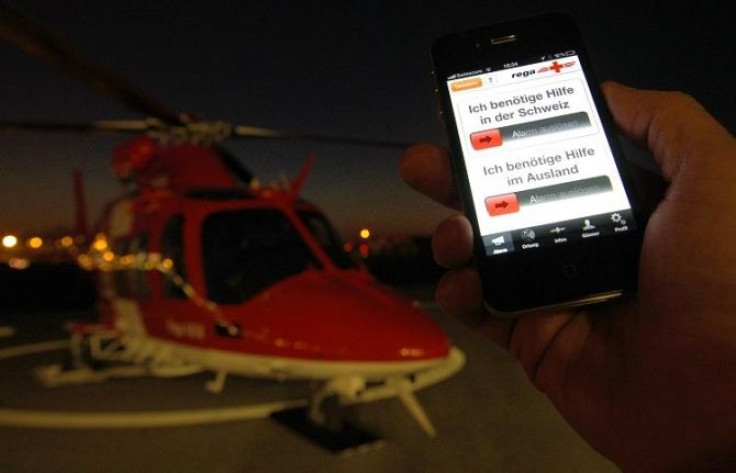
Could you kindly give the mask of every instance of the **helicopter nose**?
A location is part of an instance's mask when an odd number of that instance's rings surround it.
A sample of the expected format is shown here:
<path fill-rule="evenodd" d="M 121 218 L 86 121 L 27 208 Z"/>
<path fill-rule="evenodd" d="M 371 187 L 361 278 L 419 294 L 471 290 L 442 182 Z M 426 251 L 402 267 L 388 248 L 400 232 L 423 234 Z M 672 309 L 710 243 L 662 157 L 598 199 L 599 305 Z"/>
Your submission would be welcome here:
<path fill-rule="evenodd" d="M 288 320 L 281 326 L 281 339 L 290 345 L 303 347 L 311 353 L 307 356 L 317 356 L 326 360 L 382 361 L 418 361 L 448 357 L 451 346 L 449 339 L 426 312 L 393 291 L 358 275 L 346 273 L 328 274 L 316 272 L 306 273 L 274 287 L 269 292 L 269 298 L 272 303 L 271 314 L 281 313 L 286 307 L 275 307 L 289 300 L 299 301 L 298 308 L 290 305 Z"/>

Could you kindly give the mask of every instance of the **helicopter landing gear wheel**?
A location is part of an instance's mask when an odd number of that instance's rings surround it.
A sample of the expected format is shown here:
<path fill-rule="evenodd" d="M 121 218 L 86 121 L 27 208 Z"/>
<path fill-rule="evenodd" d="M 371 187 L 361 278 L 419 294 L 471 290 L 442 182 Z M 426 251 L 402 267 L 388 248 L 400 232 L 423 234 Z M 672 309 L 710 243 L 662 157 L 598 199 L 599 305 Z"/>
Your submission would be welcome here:
<path fill-rule="evenodd" d="M 323 428 L 333 431 L 338 431 L 344 427 L 345 423 L 342 414 L 342 407 L 344 403 L 354 402 L 366 387 L 366 381 L 360 377 L 346 377 L 342 378 L 338 378 L 328 381 L 319 389 L 314 392 L 311 398 L 308 413 L 310 421 Z"/>
<path fill-rule="evenodd" d="M 342 412 L 342 407 L 338 395 L 331 395 L 323 398 L 319 403 L 310 403 L 308 411 L 308 417 L 309 421 L 322 428 L 332 432 L 338 432 L 344 428 L 345 422 Z"/>
<path fill-rule="evenodd" d="M 384 445 L 382 439 L 351 424 L 346 418 L 344 409 L 346 403 L 354 402 L 365 387 L 366 383 L 362 378 L 354 377 L 330 380 L 314 391 L 307 407 L 287 410 L 272 414 L 272 418 L 288 428 L 306 437 L 326 449 L 334 453 L 346 454 L 368 450 Z"/>

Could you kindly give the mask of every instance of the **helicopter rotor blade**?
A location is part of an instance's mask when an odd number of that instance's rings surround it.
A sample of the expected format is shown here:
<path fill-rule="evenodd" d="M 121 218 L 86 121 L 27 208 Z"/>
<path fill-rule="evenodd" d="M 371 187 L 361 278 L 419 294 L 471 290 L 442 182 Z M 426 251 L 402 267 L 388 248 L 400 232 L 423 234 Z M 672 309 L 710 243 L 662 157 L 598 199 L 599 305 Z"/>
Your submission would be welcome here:
<path fill-rule="evenodd" d="M 21 122 L 0 121 L 0 133 L 23 131 L 62 132 L 101 133 L 142 133 L 156 126 L 157 120 L 101 120 L 103 121 L 85 122 L 29 122 L 25 121 Z"/>
<path fill-rule="evenodd" d="M 76 77 L 93 88 L 121 102 L 131 110 L 159 120 L 158 125 L 187 126 L 187 120 L 158 101 L 145 94 L 126 79 L 83 52 L 77 47 L 42 24 L 31 19 L 4 1 L 0 0 L 0 38 L 26 52 Z M 232 129 L 231 138 L 254 138 L 344 144 L 385 148 L 405 148 L 408 144 L 388 141 L 298 133 L 246 126 L 237 126 Z M 149 130 L 157 125 L 149 120 L 133 120 L 87 123 L 53 123 L 9 122 L 0 123 L 0 131 L 34 130 L 39 131 L 116 132 L 137 132 Z M 221 157 L 224 163 L 235 176 L 246 183 L 250 182 L 252 174 L 232 153 L 220 144 L 214 142 L 213 147 Z"/>
<path fill-rule="evenodd" d="M 20 122 L 0 121 L 0 134 L 29 131 L 36 132 L 68 132 L 91 133 L 134 133 L 138 134 L 145 133 L 153 129 L 163 128 L 161 122 L 156 119 L 148 119 L 144 120 L 107 120 L 81 123 L 61 122 Z M 229 171 L 238 179 L 246 184 L 252 181 L 253 175 L 226 147 L 219 143 L 212 143 L 211 145 Z"/>
<path fill-rule="evenodd" d="M 93 88 L 121 102 L 132 111 L 157 119 L 163 124 L 183 127 L 186 123 L 182 117 L 158 101 L 145 94 L 130 82 L 107 67 L 91 58 L 70 42 L 62 38 L 47 27 L 33 20 L 5 2 L 0 1 L 0 38 L 28 53 L 74 76 Z M 149 120 L 131 121 L 120 121 L 84 123 L 0 123 L 0 131 L 26 130 L 47 131 L 104 132 L 144 132 L 157 125 Z M 230 171 L 238 178 L 248 183 L 253 175 L 234 155 L 220 145 L 216 144 L 214 146 Z"/>
<path fill-rule="evenodd" d="M 334 136 L 330 135 L 308 134 L 248 126 L 239 125 L 232 128 L 232 138 L 260 139 L 281 140 L 289 140 L 322 143 L 342 144 L 382 148 L 399 149 L 403 149 L 411 145 L 410 143 L 364 138 Z"/>
<path fill-rule="evenodd" d="M 43 25 L 33 20 L 5 2 L 0 1 L 0 38 L 26 52 L 76 77 L 93 88 L 120 101 L 133 111 L 157 118 L 168 124 L 175 125 L 184 124 L 180 116 L 156 100 L 146 95 L 130 82 L 107 67 L 91 58 L 70 42 Z"/>

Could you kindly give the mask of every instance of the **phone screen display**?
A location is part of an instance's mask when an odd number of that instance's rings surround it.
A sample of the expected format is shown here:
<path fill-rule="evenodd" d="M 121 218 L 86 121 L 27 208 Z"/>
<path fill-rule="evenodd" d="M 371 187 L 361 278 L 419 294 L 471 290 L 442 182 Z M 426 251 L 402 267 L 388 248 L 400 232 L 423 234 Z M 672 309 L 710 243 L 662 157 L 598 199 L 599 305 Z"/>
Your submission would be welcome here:
<path fill-rule="evenodd" d="M 504 64 L 491 64 L 475 71 L 456 71 L 444 78 L 450 98 L 477 221 L 486 254 L 491 256 L 520 251 L 536 251 L 540 248 L 567 244 L 573 241 L 613 237 L 636 229 L 630 204 L 578 55 L 573 49 Z"/>

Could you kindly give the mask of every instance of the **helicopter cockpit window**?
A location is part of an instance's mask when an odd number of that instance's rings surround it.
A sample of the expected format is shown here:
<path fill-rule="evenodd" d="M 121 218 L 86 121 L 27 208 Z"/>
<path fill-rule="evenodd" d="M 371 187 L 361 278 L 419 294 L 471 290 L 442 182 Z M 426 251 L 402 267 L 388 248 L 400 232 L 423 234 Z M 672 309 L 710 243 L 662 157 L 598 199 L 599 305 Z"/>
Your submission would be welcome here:
<path fill-rule="evenodd" d="M 202 245 L 205 280 L 209 299 L 218 303 L 233 304 L 245 301 L 279 281 L 300 273 L 310 266 L 320 266 L 317 261 L 287 218 L 282 212 L 274 209 L 256 209 L 224 212 L 211 215 L 204 222 L 202 232 Z"/>
<path fill-rule="evenodd" d="M 186 275 L 184 263 L 183 233 L 184 223 L 184 217 L 181 215 L 175 215 L 167 222 L 162 235 L 161 248 L 162 258 L 171 260 L 172 264 L 172 271 L 180 276 L 186 281 Z M 186 299 L 187 297 L 182 288 L 174 283 L 170 277 L 163 275 L 163 289 L 166 296 L 178 299 Z"/>
<path fill-rule="evenodd" d="M 359 267 L 349 253 L 345 252 L 343 248 L 343 244 L 337 233 L 323 215 L 313 212 L 300 212 L 299 217 L 309 230 L 335 265 L 339 268 L 344 269 L 351 269 Z"/>

